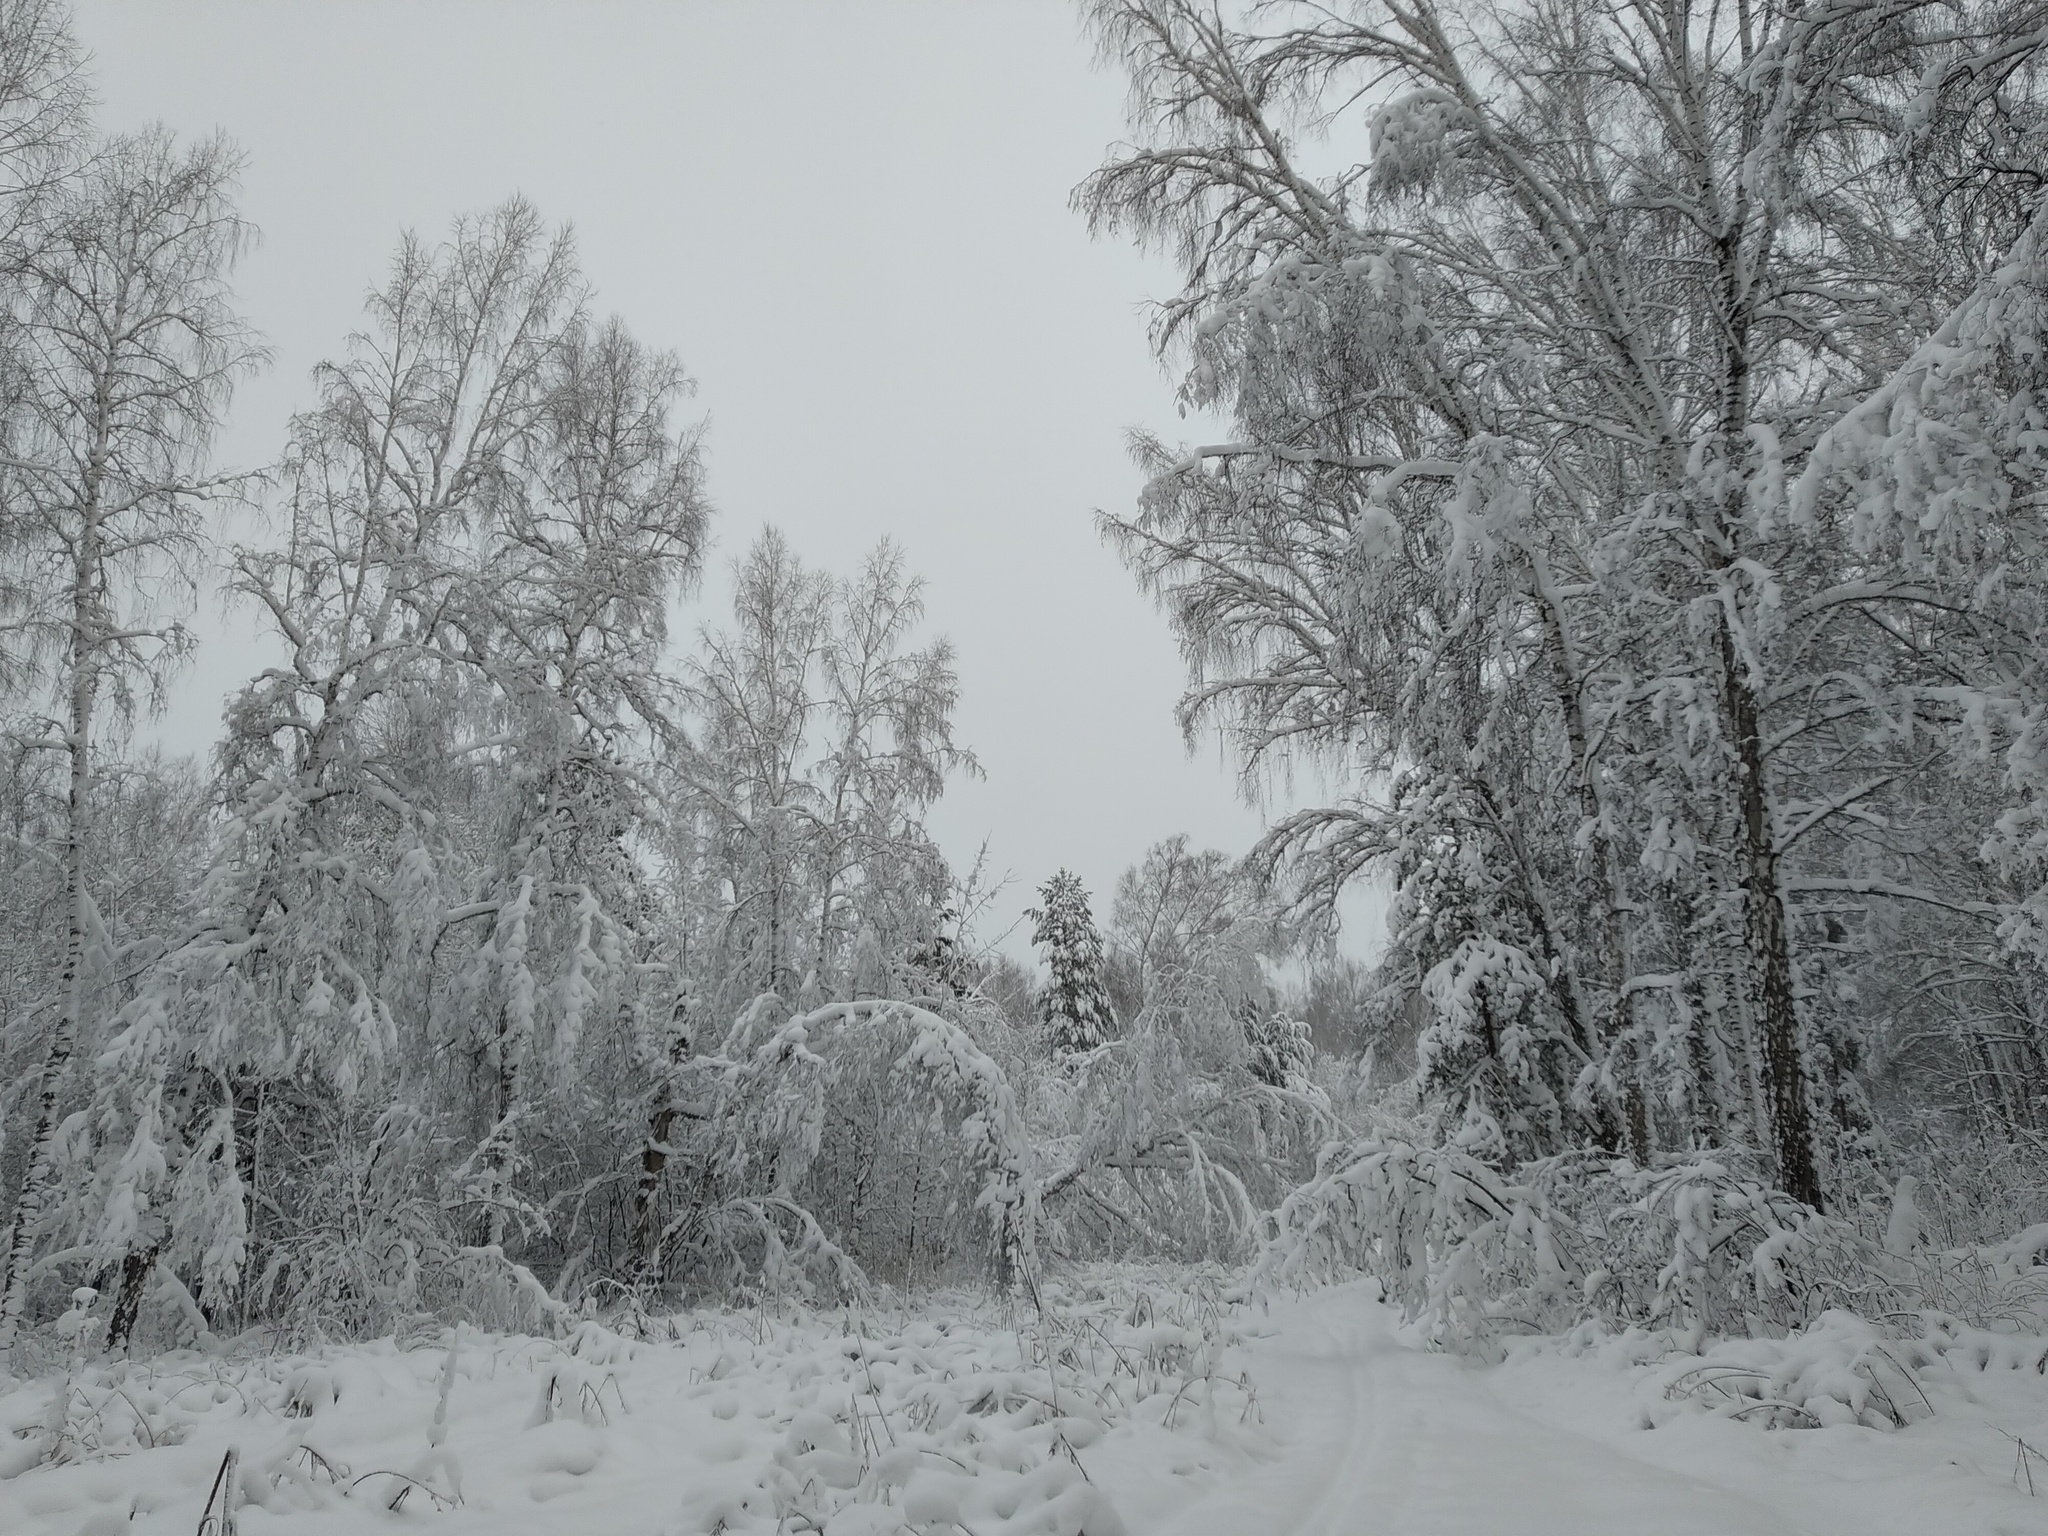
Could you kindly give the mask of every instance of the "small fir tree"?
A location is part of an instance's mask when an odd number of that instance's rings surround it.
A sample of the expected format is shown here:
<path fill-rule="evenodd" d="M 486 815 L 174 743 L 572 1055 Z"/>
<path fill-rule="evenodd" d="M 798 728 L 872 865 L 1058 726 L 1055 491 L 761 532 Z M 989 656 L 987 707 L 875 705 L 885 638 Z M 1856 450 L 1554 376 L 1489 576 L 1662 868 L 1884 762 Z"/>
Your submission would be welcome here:
<path fill-rule="evenodd" d="M 1026 914 L 1033 920 L 1033 942 L 1045 949 L 1050 976 L 1039 995 L 1038 1010 L 1050 1038 L 1055 1058 L 1088 1051 L 1100 1045 L 1116 1030 L 1106 982 L 1103 944 L 1092 918 L 1088 895 L 1076 876 L 1062 868 L 1040 888 L 1041 905 Z"/>
<path fill-rule="evenodd" d="M 1311 1087 L 1309 1069 L 1315 1053 L 1309 1025 L 1280 1011 L 1248 1008 L 1241 1015 L 1248 1052 L 1248 1066 L 1254 1078 L 1270 1087 L 1299 1091 Z"/>

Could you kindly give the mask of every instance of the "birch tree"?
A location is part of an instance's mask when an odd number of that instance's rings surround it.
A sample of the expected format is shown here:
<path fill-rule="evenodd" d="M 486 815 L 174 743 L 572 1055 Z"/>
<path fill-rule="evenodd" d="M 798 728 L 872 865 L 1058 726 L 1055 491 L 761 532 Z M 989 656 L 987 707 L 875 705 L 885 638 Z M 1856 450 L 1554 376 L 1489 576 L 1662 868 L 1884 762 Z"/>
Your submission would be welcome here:
<path fill-rule="evenodd" d="M 23 483 L 14 463 L 14 438 L 27 425 L 15 415 L 27 390 L 28 364 L 23 335 L 29 254 L 54 199 L 78 171 L 88 132 L 80 55 L 67 8 L 53 0 L 10 0 L 0 7 L 0 280 L 4 280 L 4 298 L 0 298 L 0 426 L 9 450 L 0 460 L 0 485 L 11 499 Z M 0 704 L 12 705 L 34 678 L 15 625 L 35 603 L 32 584 L 15 561 L 33 547 L 16 541 L 26 530 L 10 518 L 0 525 L 0 638 Z"/>
<path fill-rule="evenodd" d="M 282 475 L 279 539 L 237 552 L 234 579 L 275 630 L 288 662 L 254 679 L 232 702 L 221 758 L 229 815 L 188 937 L 156 966 L 123 1016 L 117 1056 L 162 1092 L 196 1069 L 213 1117 L 186 1134 L 149 1114 L 103 1117 L 109 1212 L 168 1197 L 176 1202 L 164 1255 L 203 1302 L 294 1308 L 336 1289 L 369 1314 L 410 1304 L 468 1262 L 503 1279 L 515 1239 L 545 1239 L 547 1194 L 527 1179 L 537 1127 L 572 1166 L 634 1134 L 617 1104 L 659 966 L 657 908 L 636 845 L 652 813 L 654 742 L 672 728 L 660 666 L 669 598 L 695 574 L 706 513 L 694 430 L 677 412 L 689 384 L 674 358 L 638 343 L 619 321 L 592 321 L 569 237 L 518 201 L 458 224 L 445 243 L 406 239 L 347 354 L 317 371 L 318 403 L 295 421 Z M 196 1196 L 180 1169 L 213 1167 L 242 1180 Z"/>
<path fill-rule="evenodd" d="M 1482 905 L 1427 905 L 1445 946 L 1414 983 L 1453 1012 L 1488 996 L 1540 1011 L 1549 1087 L 1517 1102 L 1551 1127 L 1524 1151 L 1591 1138 L 1634 1155 L 1707 1133 L 1757 1136 L 1790 1193 L 1818 1205 L 1829 1153 L 1816 1106 L 1837 1098 L 1817 1007 L 1831 901 L 1886 886 L 1899 901 L 1941 894 L 1870 870 L 1899 864 L 1884 799 L 1927 771 L 1938 709 L 1915 680 L 1943 604 L 1897 570 L 1844 559 L 1840 503 L 1818 498 L 1793 517 L 1784 492 L 1830 424 L 1884 383 L 2015 232 L 2025 164 L 1957 152 L 2030 121 L 2037 28 L 2023 10 L 1918 5 L 1442 7 L 1422 2 L 1261 8 L 1243 20 L 1178 0 L 1091 6 L 1102 46 L 1132 73 L 1135 139 L 1078 196 L 1095 226 L 1165 245 L 1187 280 L 1159 314 L 1158 345 L 1184 366 L 1187 400 L 1231 414 L 1235 440 L 1186 450 L 1143 446 L 1154 479 L 1140 515 L 1107 521 L 1141 578 L 1164 598 L 1197 670 L 1184 712 L 1230 729 L 1250 770 L 1315 753 L 1355 778 L 1357 797 L 1284 819 L 1260 852 L 1321 913 L 1364 868 L 1404 863 L 1417 879 L 1472 860 L 1493 888 Z M 1672 1083 L 1697 1111 L 1671 1121 Z"/>
<path fill-rule="evenodd" d="M 194 562 L 205 548 L 204 504 L 236 483 L 208 471 L 207 452 L 236 382 L 262 360 L 262 352 L 232 306 L 228 277 L 252 234 L 234 207 L 235 152 L 221 139 L 182 149 L 161 131 L 105 142 L 39 234 L 28 264 L 23 333 L 25 376 L 15 451 L 22 601 L 11 631 L 55 704 L 42 740 L 65 764 L 62 827 L 64 961 L 44 1038 L 31 1136 L 0 1280 L 0 1347 L 11 1344 L 23 1310 L 28 1260 L 48 1214 L 58 1109 L 70 1060 L 94 1024 L 91 952 L 103 924 L 86 865 L 95 772 L 108 735 L 156 698 L 186 646 L 175 603 L 192 590 Z"/>
<path fill-rule="evenodd" d="M 658 1283 L 674 1249 L 730 1240 L 766 1245 L 773 1220 L 795 1220 L 794 1211 L 732 1200 L 766 1169 L 804 1196 L 801 1245 L 822 1253 L 822 1216 L 856 1249 L 886 1247 L 893 1263 L 904 1263 L 935 1239 L 929 1208 L 950 1185 L 919 1165 L 937 1123 L 923 1097 L 905 1114 L 891 1096 L 890 1057 L 871 1058 L 827 1096 L 800 1071 L 762 1076 L 763 1059 L 735 1077 L 730 1062 L 784 1021 L 792 1033 L 858 1019 L 879 1025 L 909 1014 L 871 1006 L 929 991 L 928 963 L 945 922 L 953 877 L 924 820 L 954 774 L 979 772 L 974 756 L 953 735 L 959 686 L 948 641 L 919 638 L 924 589 L 893 544 L 878 545 L 849 577 L 809 569 L 770 527 L 734 566 L 731 625 L 702 633 L 683 670 L 687 729 L 665 756 L 672 787 L 665 847 L 678 1000 L 646 1062 L 654 1079 L 633 1206 L 640 1278 Z M 845 1036 L 851 1061 L 892 1038 L 864 1029 Z M 794 1056 L 837 1082 L 842 1067 Z M 748 1117 L 770 1112 L 771 1132 L 746 1129 Z M 797 1124 L 786 1119 L 800 1099 L 816 1106 Z M 899 1196 L 910 1210 L 877 1210 Z"/>
<path fill-rule="evenodd" d="M 772 528 L 736 567 L 732 627 L 704 634 L 687 678 L 696 728 L 692 749 L 675 760 L 699 836 L 697 860 L 723 897 L 710 913 L 695 966 L 735 1010 L 758 992 L 822 1000 L 858 983 L 856 957 L 863 944 L 894 968 L 931 938 L 950 885 L 946 865 L 923 822 L 952 773 L 979 771 L 973 757 L 952 735 L 958 685 L 949 642 L 912 643 L 923 612 L 922 587 L 893 545 L 880 545 L 852 578 L 808 570 Z"/>

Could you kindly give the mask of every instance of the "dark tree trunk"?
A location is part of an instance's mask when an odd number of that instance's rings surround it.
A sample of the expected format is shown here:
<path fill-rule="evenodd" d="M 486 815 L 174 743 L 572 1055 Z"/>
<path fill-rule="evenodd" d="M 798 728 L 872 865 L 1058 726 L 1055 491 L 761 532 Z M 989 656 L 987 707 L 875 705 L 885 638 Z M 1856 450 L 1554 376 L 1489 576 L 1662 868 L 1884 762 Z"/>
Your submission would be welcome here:
<path fill-rule="evenodd" d="M 146 1283 L 153 1272 L 161 1247 L 153 1243 L 145 1249 L 128 1251 L 121 1262 L 117 1295 L 108 1326 L 107 1348 L 111 1351 L 120 1351 L 126 1348 L 138 1317 Z"/>
<path fill-rule="evenodd" d="M 1737 754 L 1746 976 L 1752 1010 L 1762 1034 L 1762 1068 L 1772 1141 L 1781 1183 L 1789 1194 L 1819 1210 L 1822 1206 L 1791 971 L 1790 936 L 1779 878 L 1778 856 L 1766 788 L 1764 747 L 1755 695 L 1742 674 L 1734 636 L 1724 620 L 1721 632 L 1721 665 L 1724 700 Z"/>

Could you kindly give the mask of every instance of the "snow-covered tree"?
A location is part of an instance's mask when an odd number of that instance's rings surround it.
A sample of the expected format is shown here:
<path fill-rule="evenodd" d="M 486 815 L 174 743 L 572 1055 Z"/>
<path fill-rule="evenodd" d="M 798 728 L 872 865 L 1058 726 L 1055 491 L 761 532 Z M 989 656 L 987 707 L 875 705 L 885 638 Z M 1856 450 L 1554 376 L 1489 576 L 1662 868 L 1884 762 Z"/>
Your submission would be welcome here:
<path fill-rule="evenodd" d="M 1107 933 L 1112 948 L 1133 958 L 1142 977 L 1198 965 L 1222 949 L 1251 954 L 1279 954 L 1290 937 L 1275 903 L 1256 887 L 1240 863 L 1218 849 L 1194 850 L 1185 833 L 1157 843 L 1119 878 Z"/>
<path fill-rule="evenodd" d="M 1038 1013 L 1055 1059 L 1090 1052 L 1118 1033 L 1106 983 L 1104 946 L 1094 923 L 1087 894 L 1078 877 L 1061 868 L 1039 888 L 1040 905 L 1027 913 L 1032 922 L 1032 942 L 1043 950 L 1049 975 L 1038 993 Z"/>
<path fill-rule="evenodd" d="M 977 772 L 972 754 L 955 742 L 951 720 L 959 688 L 947 641 L 913 644 L 923 609 L 922 585 L 891 544 L 874 550 L 851 579 L 809 570 L 772 528 L 763 534 L 736 569 L 733 627 L 706 634 L 686 671 L 694 742 L 671 757 L 693 846 L 676 857 L 716 899 L 700 908 L 690 966 L 733 1011 L 763 991 L 792 1003 L 823 1000 L 856 985 L 857 953 L 865 947 L 894 969 L 932 938 L 950 886 L 946 864 L 923 822 L 953 772 Z"/>
<path fill-rule="evenodd" d="M 476 1245 L 482 1266 L 504 1261 L 510 1236 L 543 1237 L 550 1187 L 535 1187 L 536 1142 L 561 1167 L 638 1139 L 629 1100 L 650 1011 L 665 1011 L 657 901 L 640 852 L 656 800 L 652 752 L 668 721 L 659 664 L 670 593 L 694 573 L 705 514 L 693 432 L 672 418 L 687 384 L 673 360 L 588 317 L 570 243 L 517 202 L 458 227 L 440 248 L 408 239 L 349 356 L 319 371 L 320 403 L 297 419 L 282 477 L 284 538 L 237 554 L 234 580 L 271 623 L 287 658 L 231 702 L 221 788 L 229 812 L 189 930 L 144 976 L 101 1068 L 129 1094 L 165 1094 L 195 1077 L 213 1110 L 179 1140 L 153 1110 L 97 1127 L 116 1172 L 100 1197 L 109 1226 L 178 1185 L 164 1240 L 141 1249 L 215 1309 L 255 1266 L 249 1306 L 348 1305 L 350 1326 L 416 1302 Z M 217 1176 L 187 1193 L 181 1167 Z"/>
<path fill-rule="evenodd" d="M 637 1242 L 650 1280 L 708 1261 L 711 1209 L 756 1210 L 728 1203 L 778 1165 L 762 1141 L 735 1142 L 736 1088 L 717 1063 L 725 1027 L 765 1030 L 832 1002 L 908 1001 L 930 991 L 947 935 L 952 876 L 924 820 L 953 774 L 979 771 L 952 731 L 958 685 L 947 641 L 917 641 L 924 589 L 894 545 L 881 544 L 849 578 L 809 569 L 771 528 L 735 567 L 732 625 L 703 633 L 683 672 L 686 731 L 666 746 L 669 818 L 662 835 L 671 926 L 670 959 L 684 996 L 650 1062 L 655 1083 L 635 1199 Z M 797 1183 L 807 1221 L 822 1216 L 858 1256 L 898 1269 L 921 1261 L 936 1232 L 890 1204 L 937 1200 L 940 1186 L 914 1168 L 931 1135 L 929 1102 L 914 1095 L 907 1108 L 886 1086 L 886 1063 L 860 1055 L 885 1037 L 861 1032 L 843 1038 L 866 1065 L 818 1102 L 790 1166 L 817 1170 Z M 846 1154 L 813 1162 L 817 1140 Z M 794 1092 L 793 1081 L 771 1073 L 763 1083 Z"/>
<path fill-rule="evenodd" d="M 60 1106 L 72 1055 L 96 1043 L 97 967 L 108 958 L 103 912 L 87 866 L 97 782 L 108 745 L 140 708 L 156 701 L 188 643 L 177 604 L 195 591 L 207 502 L 236 488 L 209 468 L 208 453 L 236 382 L 263 358 L 232 304 L 230 273 L 253 233 L 235 210 L 236 152 L 222 139 L 179 147 L 163 129 L 97 144 L 88 166 L 55 197 L 24 258 L 17 312 L 19 377 L 11 410 L 9 556 L 16 573 L 7 622 L 10 656 L 51 703 L 38 743 L 66 763 L 57 855 L 65 872 L 58 930 L 64 961 L 40 1043 L 31 1131 L 0 1274 L 0 1348 L 11 1344 L 23 1310 L 30 1257 L 52 1213 Z M 108 1086 L 105 1110 L 118 1118 L 136 1095 L 133 1162 L 144 1170 L 156 1166 L 154 1085 L 147 1078 Z M 118 1249 L 127 1239 L 111 1229 L 102 1240 Z"/>
<path fill-rule="evenodd" d="M 1133 76 L 1134 138 L 1078 194 L 1092 223 L 1169 249 L 1186 281 L 1160 311 L 1156 342 L 1184 370 L 1186 403 L 1231 418 L 1227 442 L 1141 449 L 1152 479 L 1139 512 L 1106 527 L 1179 628 L 1193 672 L 1184 718 L 1223 729 L 1252 776 L 1314 755 L 1354 792 L 1281 820 L 1254 859 L 1316 916 L 1367 869 L 1462 874 L 1458 900 L 1414 886 L 1407 963 L 1439 1022 L 1424 1063 L 1446 1093 L 1479 1085 L 1542 1145 L 1592 1141 L 1635 1157 L 1727 1138 L 1767 1145 L 1785 1189 L 1815 1205 L 1855 1173 L 1861 1062 L 1846 950 L 1870 955 L 1890 902 L 1993 924 L 2015 910 L 1995 871 L 1944 856 L 2000 837 L 1934 808 L 1929 786 L 1967 765 L 1956 732 L 2012 658 L 1965 664 L 1980 597 L 1940 584 L 1898 541 L 1925 539 L 1854 487 L 1898 483 L 1929 531 L 1949 504 L 1990 506 L 2008 493 L 1945 495 L 1961 464 L 2000 461 L 1984 416 L 1931 403 L 1996 398 L 2022 418 L 2021 393 L 1946 392 L 1950 361 L 1995 354 L 1959 341 L 1990 308 L 2014 316 L 2034 184 L 2025 153 L 2040 117 L 2039 28 L 2025 8 L 1759 5 L 1720 11 L 1661 5 L 1273 5 L 1239 13 L 1180 0 L 1106 0 L 1088 7 L 1100 40 Z"/>

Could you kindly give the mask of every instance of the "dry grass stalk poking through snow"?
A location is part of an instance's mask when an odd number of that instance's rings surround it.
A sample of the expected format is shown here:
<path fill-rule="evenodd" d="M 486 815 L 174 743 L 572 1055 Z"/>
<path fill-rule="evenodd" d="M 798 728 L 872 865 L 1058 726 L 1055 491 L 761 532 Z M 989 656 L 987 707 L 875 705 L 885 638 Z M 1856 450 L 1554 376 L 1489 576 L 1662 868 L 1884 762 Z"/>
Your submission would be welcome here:
<path fill-rule="evenodd" d="M 641 1322 L 635 1337 L 588 1320 L 559 1340 L 458 1329 L 407 1347 L 394 1339 L 287 1357 L 175 1354 L 154 1362 L 78 1363 L 65 1375 L 1 1387 L 0 1529 L 23 1533 L 162 1532 L 290 1530 L 317 1516 L 324 1531 L 384 1530 L 392 1516 L 434 1511 L 437 1530 L 601 1530 L 667 1535 L 822 1530 L 844 1533 L 971 1529 L 978 1536 L 1122 1536 L 1119 1492 L 1241 1464 L 1262 1436 L 1256 1392 L 1226 1357 L 1234 1336 L 1213 1286 L 1169 1295 L 1114 1276 L 1105 1285 L 1060 1287 L 1044 1311 L 995 1320 L 964 1297 L 918 1308 L 706 1312 Z"/>

